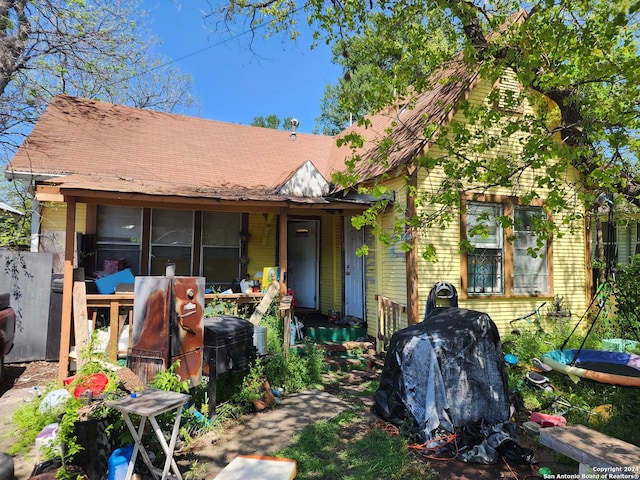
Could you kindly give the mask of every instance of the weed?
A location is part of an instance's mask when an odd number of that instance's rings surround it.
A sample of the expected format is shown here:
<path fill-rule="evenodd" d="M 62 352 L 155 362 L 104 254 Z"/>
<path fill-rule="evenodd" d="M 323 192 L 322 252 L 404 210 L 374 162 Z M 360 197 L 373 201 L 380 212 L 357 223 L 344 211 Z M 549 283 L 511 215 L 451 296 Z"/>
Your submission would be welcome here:
<path fill-rule="evenodd" d="M 183 476 L 185 480 L 195 480 L 200 479 L 205 477 L 206 470 L 206 466 L 201 464 L 196 460 L 191 465 L 189 469 Z"/>
<path fill-rule="evenodd" d="M 401 436 L 392 436 L 363 420 L 362 416 L 352 411 L 347 411 L 337 415 L 334 419 L 316 423 L 304 430 L 296 439 L 294 443 L 279 451 L 276 455 L 296 459 L 298 463 L 298 478 L 302 480 L 323 478 L 329 480 L 347 479 L 352 480 L 369 480 L 375 478 L 382 478 L 390 480 L 405 480 L 437 478 L 424 463 L 414 462 Z"/>
<path fill-rule="evenodd" d="M 518 391 L 524 413 L 541 410 L 564 415 L 569 423 L 589 425 L 589 427 L 636 445 L 640 445 L 640 433 L 636 427 L 640 405 L 640 400 L 635 389 L 603 384 L 587 380 L 578 380 L 554 371 L 545 374 L 556 388 L 550 391 L 526 384 L 525 377 L 529 370 L 532 358 L 541 358 L 544 353 L 560 347 L 568 339 L 564 348 L 580 348 L 584 340 L 584 348 L 600 349 L 601 335 L 625 335 L 625 331 L 616 329 L 617 322 L 613 316 L 605 328 L 594 328 L 585 342 L 584 334 L 587 327 L 571 334 L 571 325 L 564 321 L 550 322 L 544 331 L 535 331 L 523 330 L 520 335 L 506 335 L 503 339 L 504 352 L 518 356 L 519 364 L 507 367 L 509 389 Z M 556 403 L 558 396 L 568 405 Z M 606 410 L 606 418 L 597 412 Z M 598 319 L 588 317 L 587 321 L 598 321 Z"/>

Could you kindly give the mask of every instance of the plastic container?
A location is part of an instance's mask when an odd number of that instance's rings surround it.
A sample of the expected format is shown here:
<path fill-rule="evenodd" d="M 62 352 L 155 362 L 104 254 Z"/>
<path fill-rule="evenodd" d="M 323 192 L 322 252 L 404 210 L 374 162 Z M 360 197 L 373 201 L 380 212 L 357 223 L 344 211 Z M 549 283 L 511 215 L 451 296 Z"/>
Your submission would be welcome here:
<path fill-rule="evenodd" d="M 127 445 L 113 451 L 108 462 L 108 480 L 125 480 L 127 471 L 133 452 L 133 445 Z"/>
<path fill-rule="evenodd" d="M 515 355 L 511 354 L 506 354 L 504 357 L 505 362 L 509 365 L 513 366 L 518 364 L 519 360 Z"/>
<path fill-rule="evenodd" d="M 267 326 L 255 326 L 254 328 L 253 343 L 257 350 L 257 355 L 265 355 L 268 353 L 267 340 Z"/>
<path fill-rule="evenodd" d="M 45 449 L 50 446 L 54 444 L 58 435 L 59 423 L 53 423 L 45 426 L 37 435 L 35 440 L 36 456 L 36 464 L 37 464 L 44 460 Z M 59 451 L 59 448 L 54 448 L 54 451 Z"/>
<path fill-rule="evenodd" d="M 634 351 L 640 350 L 640 342 L 635 341 L 627 339 L 617 338 L 612 338 L 608 339 L 602 339 L 602 349 L 606 351 L 616 352 L 627 353 Z"/>
<path fill-rule="evenodd" d="M 290 329 L 290 345 L 294 345 L 296 340 L 296 327 L 294 322 L 291 322 Z"/>

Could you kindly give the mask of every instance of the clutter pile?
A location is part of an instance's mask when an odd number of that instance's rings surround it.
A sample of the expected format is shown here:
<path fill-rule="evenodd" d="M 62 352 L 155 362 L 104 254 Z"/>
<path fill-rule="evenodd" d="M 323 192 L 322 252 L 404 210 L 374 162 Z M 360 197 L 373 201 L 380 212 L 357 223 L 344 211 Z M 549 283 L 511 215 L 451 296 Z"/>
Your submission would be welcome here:
<path fill-rule="evenodd" d="M 456 457 L 466 462 L 495 463 L 501 455 L 524 464 L 534 461 L 533 452 L 519 446 L 516 424 L 510 420 L 510 406 L 506 374 L 498 330 L 492 320 L 484 313 L 453 307 L 437 307 L 430 310 L 424 321 L 396 332 L 391 339 L 378 391 L 374 395 L 374 412 L 387 421 L 397 426 L 410 425 L 412 432 L 425 444 L 432 454 L 442 457 Z"/>

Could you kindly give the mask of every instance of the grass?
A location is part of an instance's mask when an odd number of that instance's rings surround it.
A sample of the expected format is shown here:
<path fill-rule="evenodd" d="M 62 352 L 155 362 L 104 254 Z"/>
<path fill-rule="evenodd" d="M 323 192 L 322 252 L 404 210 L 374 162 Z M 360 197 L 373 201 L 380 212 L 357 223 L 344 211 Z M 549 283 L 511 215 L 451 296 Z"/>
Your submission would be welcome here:
<path fill-rule="evenodd" d="M 313 479 L 380 480 L 431 479 L 438 478 L 428 464 L 411 453 L 406 437 L 389 435 L 362 407 L 358 408 L 357 396 L 372 396 L 378 387 L 378 381 L 363 382 L 358 391 L 346 394 L 344 388 L 346 372 L 333 372 L 333 383 L 324 384 L 326 389 L 334 388 L 337 395 L 354 402 L 356 408 L 329 421 L 320 422 L 309 427 L 298 436 L 293 444 L 279 451 L 277 455 L 298 460 L 299 480 Z M 636 445 L 640 445 L 640 431 L 637 427 L 640 417 L 640 396 L 637 389 L 620 387 L 583 380 L 576 383 L 567 376 L 554 371 L 546 374 L 557 389 L 551 392 L 526 384 L 525 377 L 530 368 L 532 358 L 538 358 L 568 337 L 567 325 L 558 322 L 546 331 L 526 331 L 519 335 L 504 335 L 505 353 L 513 353 L 520 358 L 520 364 L 514 367 L 506 366 L 510 389 L 518 392 L 523 401 L 517 417 L 518 421 L 526 421 L 533 410 L 564 414 L 570 424 L 583 424 L 593 429 Z M 552 402 L 559 394 L 571 404 L 569 411 L 555 412 Z M 584 348 L 599 348 L 600 339 L 595 334 Z M 575 338 L 566 348 L 576 348 L 583 338 Z"/>
<path fill-rule="evenodd" d="M 399 436 L 392 436 L 382 429 L 372 420 L 355 411 L 340 414 L 332 420 L 315 423 L 303 431 L 296 439 L 294 443 L 278 452 L 277 456 L 295 459 L 298 463 L 298 480 L 313 479 L 334 480 L 427 480 L 431 478 L 437 478 L 425 463 L 417 462 L 406 447 L 406 442 Z"/>
<path fill-rule="evenodd" d="M 378 382 L 369 378 L 362 382 L 351 382 L 347 376 L 355 374 L 356 367 L 347 363 L 347 370 L 325 372 L 324 351 L 306 341 L 299 355 L 293 353 L 285 360 L 280 343 L 281 334 L 277 320 L 272 319 L 273 324 L 269 330 L 270 355 L 268 363 L 257 362 L 250 370 L 239 375 L 229 375 L 220 379 L 218 397 L 226 400 L 217 406 L 218 417 L 234 423 L 243 414 L 253 397 L 247 386 L 247 379 L 267 377 L 272 387 L 281 387 L 286 393 L 323 384 L 324 389 L 339 396 L 353 406 L 351 410 L 337 416 L 332 420 L 319 422 L 305 429 L 290 445 L 275 454 L 298 461 L 298 479 L 389 480 L 426 480 L 438 478 L 426 462 L 412 453 L 406 437 L 389 433 L 365 407 L 363 397 L 372 397 L 378 387 Z M 566 326 L 559 324 L 557 331 L 525 331 L 520 335 L 507 335 L 502 338 L 505 353 L 514 353 L 521 361 L 517 366 L 507 368 L 510 388 L 520 393 L 523 407 L 517 420 L 523 420 L 531 411 L 539 409 L 551 413 L 551 407 L 542 408 L 560 392 L 575 408 L 568 411 L 565 416 L 570 424 L 581 424 L 636 445 L 640 445 L 640 431 L 637 427 L 640 417 L 640 396 L 637 389 L 623 388 L 586 381 L 575 383 L 566 376 L 553 372 L 546 374 L 559 391 L 549 393 L 539 388 L 527 385 L 524 380 L 532 359 L 559 345 L 567 335 Z M 51 418 L 40 418 L 34 413 L 35 403 L 25 405 L 14 419 L 19 427 L 27 445 L 32 444 L 35 435 Z M 203 427 L 195 418 L 185 413 L 186 424 L 181 431 L 186 440 L 216 426 Z M 170 371 L 160 377 L 161 387 L 168 389 L 179 389 Z M 195 397 L 195 404 L 206 406 L 207 389 L 203 387 Z M 201 466 L 194 464 L 187 477 L 199 478 Z M 587 411 L 603 411 L 607 414 L 591 415 Z M 586 345 L 591 349 L 598 345 Z"/>

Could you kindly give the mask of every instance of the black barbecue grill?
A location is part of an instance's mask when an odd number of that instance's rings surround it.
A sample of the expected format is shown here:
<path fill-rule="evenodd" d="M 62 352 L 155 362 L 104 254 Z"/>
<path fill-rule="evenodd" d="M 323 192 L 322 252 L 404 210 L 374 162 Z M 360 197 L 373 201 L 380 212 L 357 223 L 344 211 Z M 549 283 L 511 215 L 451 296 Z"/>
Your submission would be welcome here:
<path fill-rule="evenodd" d="M 256 357 L 256 349 L 253 342 L 254 328 L 253 324 L 247 320 L 233 316 L 225 315 L 204 319 L 204 346 L 203 350 L 204 358 L 204 370 L 209 376 L 209 417 L 214 418 L 216 405 L 216 385 L 218 377 L 230 373 L 245 370 Z"/>

